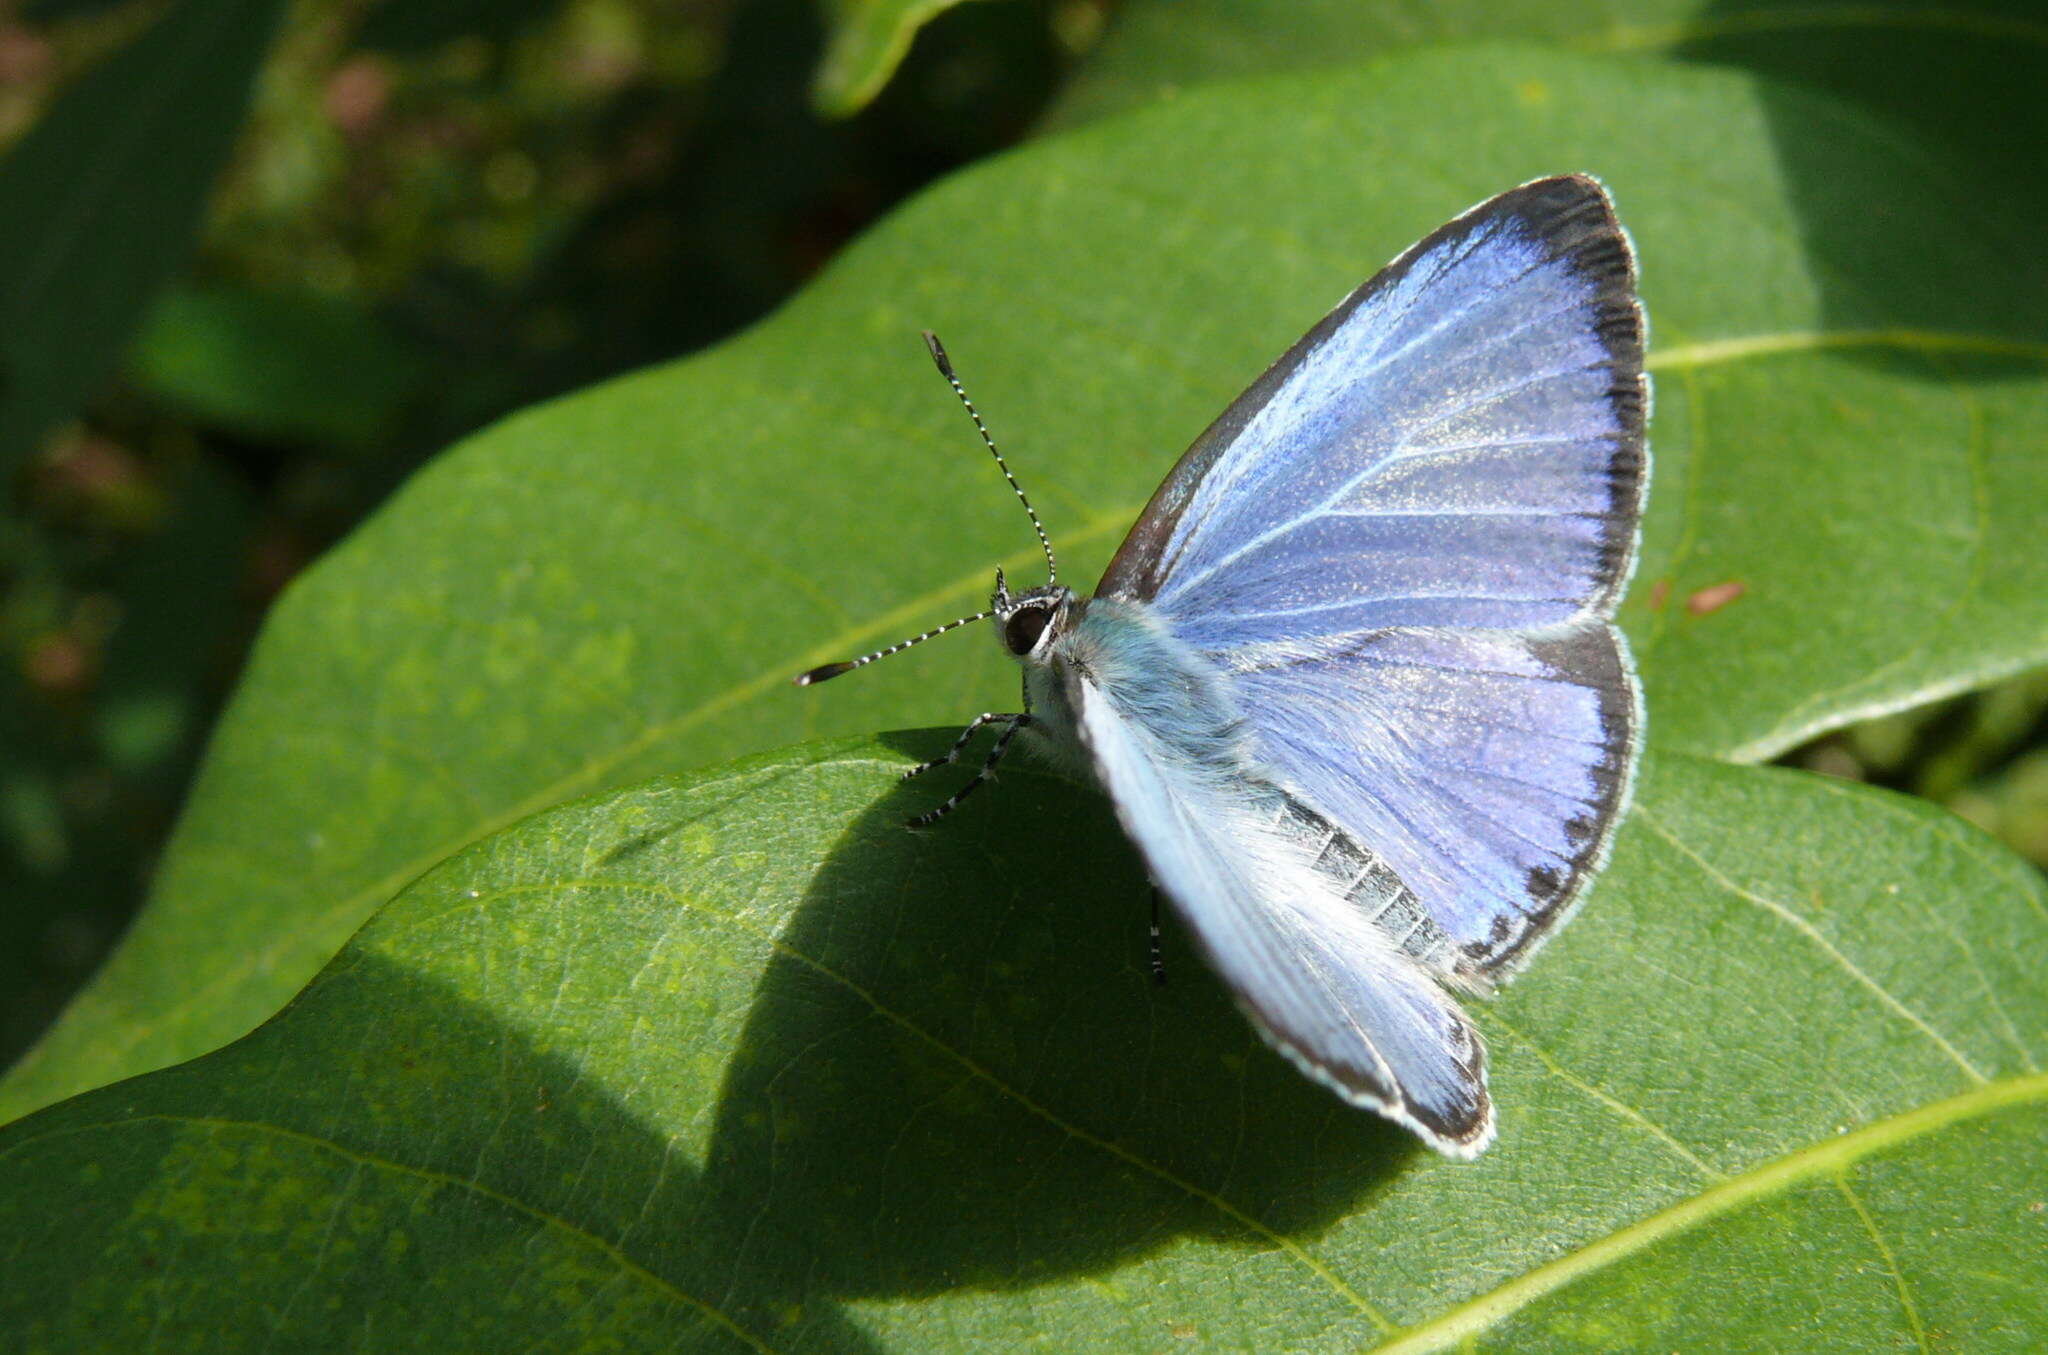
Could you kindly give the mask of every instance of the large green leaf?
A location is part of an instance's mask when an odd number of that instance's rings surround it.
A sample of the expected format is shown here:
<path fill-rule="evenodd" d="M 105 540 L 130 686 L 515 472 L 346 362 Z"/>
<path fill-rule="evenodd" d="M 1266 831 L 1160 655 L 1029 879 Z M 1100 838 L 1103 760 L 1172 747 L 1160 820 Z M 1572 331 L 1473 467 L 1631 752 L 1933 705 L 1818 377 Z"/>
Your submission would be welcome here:
<path fill-rule="evenodd" d="M 1069 124 L 1168 97 L 1216 79 L 1330 68 L 1434 42 L 1477 39 L 1547 41 L 1573 50 L 1673 56 L 1724 64 L 1807 84 L 1912 125 L 1939 142 L 1945 152 L 1978 162 L 2005 192 L 2048 202 L 2048 184 L 2037 171 L 2037 149 L 2048 137 L 2048 102 L 2033 96 L 2048 76 L 2048 25 L 2036 0 L 1956 0 L 1937 6 L 1911 0 L 1647 0 L 1563 5 L 1537 0 L 1127 0 L 1118 6 L 1110 33 L 1063 93 L 1050 122 Z M 1779 122 L 1778 137 L 1789 159 L 1800 155 L 1805 129 L 1796 105 Z"/>
<path fill-rule="evenodd" d="M 231 148 L 257 67 L 280 10 L 279 0 L 186 0 L 142 36 L 79 79 L 0 164 L 0 473 L 17 465 L 58 421 L 73 416 L 119 357 L 155 290 L 181 262 L 183 245 L 197 228 L 205 195 Z"/>
<path fill-rule="evenodd" d="M 1175 934 L 1164 990 L 1146 981 L 1143 872 L 1094 796 L 1023 766 L 936 832 L 901 826 L 937 789 L 893 784 L 899 768 L 946 735 L 815 746 L 558 808 L 476 846 L 407 889 L 278 1019 L 214 1056 L 67 1102 L 0 1134 L 0 1324 L 23 1348 L 799 1350 L 1440 1350 L 1481 1334 L 1491 1349 L 2037 1351 L 2048 1268 L 2039 1203 L 2048 1170 L 2048 903 L 2038 876 L 1994 843 L 1927 804 L 1792 772 L 1665 755 L 1648 765 L 1638 808 L 1591 903 L 1514 988 L 1473 1008 L 1493 1047 L 1502 1139 L 1477 1164 L 1453 1164 L 1312 1084 L 1266 1050 Z"/>
<path fill-rule="evenodd" d="M 962 0 L 825 0 L 823 8 L 828 30 L 827 46 L 814 78 L 812 99 L 819 112 L 832 117 L 847 117 L 862 110 L 881 91 L 909 51 L 919 29 Z"/>
<path fill-rule="evenodd" d="M 986 639 L 937 642 L 815 693 L 791 690 L 787 675 L 980 606 L 998 559 L 1027 576 L 1035 550 L 1022 518 L 922 355 L 915 328 L 939 328 L 1046 515 L 1075 582 L 1092 578 L 1179 447 L 1337 297 L 1416 236 L 1488 192 L 1542 173 L 1581 167 L 1606 175 L 1638 240 L 1657 344 L 1656 472 L 1642 575 L 1624 613 L 1642 655 L 1653 736 L 1664 749 L 1759 757 L 1822 729 L 2038 662 L 2048 653 L 2048 560 L 2038 548 L 2048 491 L 2040 268 L 1985 187 L 1955 177 L 1907 138 L 1830 103 L 1727 73 L 1506 49 L 1429 54 L 1361 72 L 1212 92 L 1036 147 L 955 179 L 891 218 L 774 320 L 726 347 L 520 415 L 444 457 L 283 599 L 218 735 L 149 907 L 117 959 L 3 1089 L 10 1112 L 200 1052 L 249 1029 L 300 987 L 374 906 L 464 843 L 575 794 L 812 735 L 928 723 L 1010 705 L 1016 676 Z M 1803 107 L 1810 145 L 1796 176 L 1774 149 L 1772 118 Z M 1746 595 L 1701 615 L 1683 600 L 1734 580 Z M 1439 117 L 1445 90 L 1457 90 L 1465 116 Z"/>

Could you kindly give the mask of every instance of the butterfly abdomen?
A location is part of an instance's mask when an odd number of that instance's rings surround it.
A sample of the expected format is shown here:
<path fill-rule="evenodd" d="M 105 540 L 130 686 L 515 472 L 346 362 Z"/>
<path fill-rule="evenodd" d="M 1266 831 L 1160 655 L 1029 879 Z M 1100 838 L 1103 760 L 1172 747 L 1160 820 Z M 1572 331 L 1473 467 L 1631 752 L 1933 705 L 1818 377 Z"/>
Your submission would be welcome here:
<path fill-rule="evenodd" d="M 1378 853 L 1361 843 L 1293 794 L 1276 790 L 1275 826 L 1309 852 L 1316 870 L 1336 885 L 1338 892 L 1407 955 L 1442 976 L 1456 977 L 1460 968 L 1456 946 L 1419 897 Z"/>

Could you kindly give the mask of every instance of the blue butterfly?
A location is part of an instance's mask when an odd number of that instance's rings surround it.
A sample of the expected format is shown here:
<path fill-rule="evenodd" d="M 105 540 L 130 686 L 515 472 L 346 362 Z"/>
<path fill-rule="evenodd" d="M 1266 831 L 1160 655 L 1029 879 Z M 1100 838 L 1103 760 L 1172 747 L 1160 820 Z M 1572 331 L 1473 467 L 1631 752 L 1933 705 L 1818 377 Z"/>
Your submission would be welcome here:
<path fill-rule="evenodd" d="M 1024 668 L 1025 712 L 979 717 L 947 753 L 908 775 L 952 762 L 983 726 L 1004 726 L 980 776 L 915 824 L 938 818 L 981 782 L 1021 729 L 1068 755 L 1098 780 L 1152 875 L 1264 1038 L 1308 1075 L 1458 1159 L 1477 1155 L 1496 1132 L 1481 1038 L 1444 986 L 1478 992 L 1514 972 L 1571 914 L 1604 861 L 1629 797 L 1643 718 L 1631 657 L 1611 618 L 1632 568 L 1647 477 L 1645 335 L 1631 247 L 1602 185 L 1584 175 L 1534 180 L 1475 207 L 1423 239 L 1341 303 L 1228 408 L 1178 461 L 1087 600 L 1063 586 L 1035 512 L 1051 583 L 1012 593 L 999 570 L 990 609 L 865 657 L 812 670 L 797 683 L 819 682 L 971 621 L 994 617 L 1002 645 Z M 996 452 L 935 338 L 926 335 L 935 360 Z"/>

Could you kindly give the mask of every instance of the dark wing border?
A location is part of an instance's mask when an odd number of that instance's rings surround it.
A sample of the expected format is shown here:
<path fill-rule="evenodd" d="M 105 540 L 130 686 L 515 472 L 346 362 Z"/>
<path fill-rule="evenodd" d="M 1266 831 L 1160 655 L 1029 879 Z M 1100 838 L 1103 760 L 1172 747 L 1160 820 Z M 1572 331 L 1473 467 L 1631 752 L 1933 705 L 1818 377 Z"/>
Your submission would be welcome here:
<path fill-rule="evenodd" d="M 1531 870 L 1525 886 L 1536 912 L 1513 934 L 1505 918 L 1498 918 L 1488 946 L 1463 948 L 1463 975 L 1496 983 L 1510 981 L 1559 930 L 1584 901 L 1610 857 L 1622 823 L 1632 803 L 1643 730 L 1642 698 L 1625 638 L 1611 623 L 1589 622 L 1559 636 L 1530 642 L 1539 658 L 1557 668 L 1584 676 L 1583 686 L 1598 693 L 1600 725 L 1608 737 L 1601 760 L 1591 768 L 1603 802 L 1593 818 L 1567 824 L 1567 834 L 1574 852 L 1569 873 L 1562 881 L 1546 868 Z"/>

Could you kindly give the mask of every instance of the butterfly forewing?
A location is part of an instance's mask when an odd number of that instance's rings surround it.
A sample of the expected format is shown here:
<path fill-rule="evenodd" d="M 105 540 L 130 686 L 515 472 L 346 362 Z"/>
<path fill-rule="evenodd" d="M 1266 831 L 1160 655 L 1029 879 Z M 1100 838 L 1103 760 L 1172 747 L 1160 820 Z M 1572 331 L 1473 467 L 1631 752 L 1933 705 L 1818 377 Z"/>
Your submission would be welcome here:
<path fill-rule="evenodd" d="M 1420 242 L 1340 304 L 1256 382 L 1200 437 L 1165 480 L 1102 579 L 1098 592 L 1159 602 L 1187 628 L 1213 625 L 1226 649 L 1250 639 L 1240 622 L 1290 635 L 1339 632 L 1386 624 L 1538 626 L 1609 606 L 1631 567 L 1645 473 L 1643 335 L 1630 247 L 1602 187 L 1583 175 L 1528 183 L 1472 209 Z"/>

